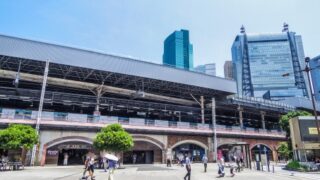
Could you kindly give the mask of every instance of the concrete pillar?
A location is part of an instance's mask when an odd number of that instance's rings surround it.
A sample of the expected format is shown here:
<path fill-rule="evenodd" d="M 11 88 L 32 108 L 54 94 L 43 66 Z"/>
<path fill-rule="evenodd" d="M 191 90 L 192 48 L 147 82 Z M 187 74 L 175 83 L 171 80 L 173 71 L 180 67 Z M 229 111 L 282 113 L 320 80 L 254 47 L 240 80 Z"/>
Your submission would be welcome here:
<path fill-rule="evenodd" d="M 201 109 L 201 121 L 203 125 L 205 123 L 204 114 L 204 97 L 202 96 L 200 97 Z"/>
<path fill-rule="evenodd" d="M 217 161 L 217 139 L 216 124 L 216 107 L 215 98 L 212 98 L 212 117 L 213 131 L 214 135 L 213 140 L 214 141 L 213 144 L 214 145 L 213 148 L 214 153 L 213 156 L 214 161 Z"/>
<path fill-rule="evenodd" d="M 162 149 L 162 163 L 164 163 L 165 165 L 166 161 L 168 154 L 167 156 L 168 150 L 169 149 Z"/>
<path fill-rule="evenodd" d="M 214 153 L 213 146 L 214 146 L 213 142 L 213 138 L 212 137 L 208 137 L 208 151 L 206 155 L 207 155 L 209 162 L 213 162 L 214 159 L 213 154 Z"/>
<path fill-rule="evenodd" d="M 261 115 L 262 125 L 262 129 L 266 129 L 265 120 L 265 114 L 267 114 L 263 111 L 261 111 Z"/>
<path fill-rule="evenodd" d="M 97 90 L 96 99 L 96 103 L 95 110 L 93 114 L 95 115 L 93 116 L 100 116 L 100 103 L 101 93 L 101 89 L 99 90 Z"/>
<path fill-rule="evenodd" d="M 240 128 L 243 129 L 244 128 L 243 123 L 243 109 L 240 105 L 238 106 L 239 118 Z"/>

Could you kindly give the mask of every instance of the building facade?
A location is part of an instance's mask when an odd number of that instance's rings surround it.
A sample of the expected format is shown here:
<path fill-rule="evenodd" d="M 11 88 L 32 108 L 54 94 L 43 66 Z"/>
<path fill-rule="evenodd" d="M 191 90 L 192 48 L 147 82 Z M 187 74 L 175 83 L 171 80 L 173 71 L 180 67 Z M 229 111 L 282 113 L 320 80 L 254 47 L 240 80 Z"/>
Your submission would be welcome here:
<path fill-rule="evenodd" d="M 301 36 L 296 35 L 296 33 L 288 31 L 288 26 L 286 23 L 282 33 L 262 34 L 246 34 L 245 28 L 242 25 L 241 34 L 238 34 L 232 46 L 232 59 L 234 67 L 234 78 L 237 82 L 237 90 L 239 95 L 246 96 L 251 96 L 275 100 L 281 100 L 290 97 L 308 97 L 308 89 L 305 81 L 305 77 L 301 70 L 304 65 L 304 56 Z M 283 74 L 289 74 L 286 76 Z"/>
<path fill-rule="evenodd" d="M 216 76 L 216 65 L 215 63 L 212 63 L 208 64 L 200 65 L 194 68 L 194 71 L 202 73 L 209 75 Z"/>
<path fill-rule="evenodd" d="M 224 66 L 224 77 L 228 79 L 233 79 L 233 66 L 232 61 L 225 61 Z"/>
<path fill-rule="evenodd" d="M 315 95 L 316 100 L 320 103 L 320 56 L 318 56 L 310 60 L 310 67 L 314 69 L 314 70 L 311 71 L 312 78 L 313 82 L 313 84 Z"/>
<path fill-rule="evenodd" d="M 193 68 L 193 47 L 191 43 L 190 42 L 189 35 L 189 31 L 187 30 L 179 30 L 181 31 L 176 31 L 171 34 L 165 39 L 164 43 L 163 64 L 175 67 L 190 70 L 194 69 Z"/>
<path fill-rule="evenodd" d="M 314 117 L 312 116 L 300 116 L 289 120 L 290 130 L 291 141 L 293 152 L 293 158 L 298 161 L 303 162 L 313 162 L 319 158 L 320 156 L 320 146 L 319 137 L 317 129 L 317 124 Z"/>
<path fill-rule="evenodd" d="M 169 158 L 176 162 L 179 156 L 187 154 L 195 161 L 200 161 L 204 154 L 208 155 L 210 161 L 214 161 L 219 157 L 224 157 L 226 161 L 230 161 L 235 153 L 244 155 L 246 167 L 251 165 L 250 161 L 260 153 L 259 146 L 267 150 L 263 153 L 271 159 L 277 159 L 276 149 L 280 141 L 286 141 L 286 136 L 281 130 L 279 124 L 279 117 L 296 108 L 285 104 L 249 97 L 239 97 L 233 96 L 236 92 L 236 85 L 234 81 L 184 70 L 122 57 L 24 39 L 0 35 L 0 128 L 4 128 L 13 123 L 26 124 L 36 127 L 41 90 L 45 69 L 48 73 L 40 125 L 40 142 L 37 152 L 37 159 L 41 165 L 49 164 L 62 165 L 66 154 L 70 165 L 79 165 L 84 163 L 85 157 L 88 153 L 93 153 L 98 157 L 103 154 L 93 147 L 93 139 L 101 128 L 111 124 L 118 123 L 133 136 L 134 144 L 133 149 L 119 155 L 121 160 L 125 164 L 132 164 L 134 153 L 137 157 L 137 163 L 141 164 L 158 163 L 163 163 Z M 21 153 L 25 162 L 29 162 L 31 151 Z M 89 58 L 91 63 L 86 64 Z M 214 132 L 213 123 L 216 127 Z"/>

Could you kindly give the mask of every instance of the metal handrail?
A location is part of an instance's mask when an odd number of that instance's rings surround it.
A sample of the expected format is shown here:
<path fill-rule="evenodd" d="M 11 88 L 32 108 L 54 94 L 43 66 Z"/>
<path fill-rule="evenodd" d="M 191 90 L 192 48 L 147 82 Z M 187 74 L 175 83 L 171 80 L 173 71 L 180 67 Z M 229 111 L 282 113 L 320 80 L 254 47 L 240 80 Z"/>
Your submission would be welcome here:
<path fill-rule="evenodd" d="M 175 128 L 186 129 L 213 130 L 213 129 L 211 124 L 192 123 L 186 122 L 181 122 L 162 120 L 158 120 L 139 118 L 132 118 L 113 116 L 100 116 L 96 117 L 91 115 L 83 114 L 65 113 L 53 112 L 49 112 L 43 111 L 43 120 L 48 121 L 65 121 L 72 122 L 95 123 L 110 124 L 114 123 L 118 123 L 123 125 L 157 127 Z M 285 135 L 285 133 L 274 129 L 268 130 L 258 129 L 247 127 L 245 129 L 241 129 L 240 126 L 235 126 L 217 125 L 217 132 L 226 132 L 224 131 L 239 133 L 239 132 L 244 133 L 264 134 Z M 0 115 L 0 119 L 25 120 L 36 120 L 36 116 L 33 115 L 36 114 L 36 111 L 28 111 L 16 109 L 5 109 L 5 113 L 1 112 Z M 25 113 L 16 113 L 21 111 Z"/>

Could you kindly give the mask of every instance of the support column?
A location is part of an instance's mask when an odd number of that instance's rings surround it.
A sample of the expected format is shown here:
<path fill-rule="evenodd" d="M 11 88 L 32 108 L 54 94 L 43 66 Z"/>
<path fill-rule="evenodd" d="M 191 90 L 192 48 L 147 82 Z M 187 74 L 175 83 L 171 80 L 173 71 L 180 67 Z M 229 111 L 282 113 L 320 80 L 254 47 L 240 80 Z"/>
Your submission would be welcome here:
<path fill-rule="evenodd" d="M 243 123 L 243 109 L 239 104 L 237 111 L 238 109 L 239 114 L 239 118 L 240 128 L 243 129 L 244 128 Z"/>
<path fill-rule="evenodd" d="M 167 159 L 170 159 L 172 163 L 173 160 L 172 155 L 172 151 L 169 147 L 168 149 L 164 150 L 165 154 L 164 152 L 163 163 L 166 163 Z"/>
<path fill-rule="evenodd" d="M 213 147 L 213 141 L 211 137 L 208 137 L 208 153 L 206 154 L 208 158 L 209 162 L 213 162 L 214 158 L 213 160 L 214 156 L 213 158 L 214 154 L 213 156 L 214 152 Z"/>
<path fill-rule="evenodd" d="M 205 123 L 204 114 L 204 98 L 202 95 L 200 99 L 201 107 L 201 119 L 203 121 L 201 121 L 203 125 Z"/>
<path fill-rule="evenodd" d="M 214 161 L 217 161 L 217 139 L 216 124 L 216 107 L 215 98 L 212 98 L 212 119 L 213 131 L 214 135 L 213 140 L 214 141 L 213 144 L 213 157 Z"/>
<path fill-rule="evenodd" d="M 95 110 L 93 114 L 95 115 L 93 116 L 100 116 L 100 101 L 102 94 L 103 84 L 96 89 L 96 103 Z"/>
<path fill-rule="evenodd" d="M 261 115 L 262 125 L 262 129 L 266 130 L 264 129 L 266 129 L 265 120 L 265 114 L 267 114 L 263 111 L 261 111 Z"/>

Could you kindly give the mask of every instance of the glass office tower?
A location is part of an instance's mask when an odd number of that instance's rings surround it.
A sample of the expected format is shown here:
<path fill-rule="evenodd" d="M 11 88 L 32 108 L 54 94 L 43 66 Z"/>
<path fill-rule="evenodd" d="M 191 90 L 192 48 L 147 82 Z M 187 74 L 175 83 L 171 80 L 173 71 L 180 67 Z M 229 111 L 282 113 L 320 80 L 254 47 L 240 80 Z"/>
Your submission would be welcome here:
<path fill-rule="evenodd" d="M 310 67 L 314 69 L 311 71 L 312 79 L 315 95 L 316 100 L 317 100 L 319 104 L 320 102 L 320 56 L 318 56 L 310 60 Z"/>
<path fill-rule="evenodd" d="M 304 64 L 304 56 L 301 36 L 297 36 L 294 32 L 288 32 L 287 24 L 282 33 L 262 34 L 246 34 L 244 27 L 241 28 L 241 34 L 237 35 L 232 47 L 232 60 L 235 67 L 233 67 L 234 72 L 233 73 L 234 78 L 237 82 L 238 94 L 241 96 L 251 96 L 274 100 L 281 100 L 287 97 L 308 97 L 308 92 L 304 75 L 300 71 Z M 287 74 L 287 76 L 283 76 L 283 74 Z"/>
<path fill-rule="evenodd" d="M 216 76 L 216 64 L 214 63 L 209 63 L 211 64 L 207 64 L 196 66 L 193 70 L 196 72 L 198 72 L 213 76 Z"/>
<path fill-rule="evenodd" d="M 164 43 L 163 64 L 166 65 L 174 66 L 175 67 L 190 70 L 194 69 L 193 68 L 193 47 L 189 40 L 189 31 L 187 30 L 179 30 L 181 31 L 176 31 L 171 34 L 165 39 Z"/>

